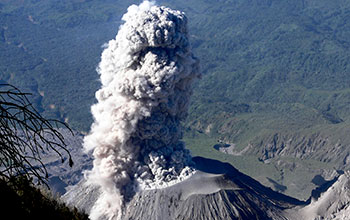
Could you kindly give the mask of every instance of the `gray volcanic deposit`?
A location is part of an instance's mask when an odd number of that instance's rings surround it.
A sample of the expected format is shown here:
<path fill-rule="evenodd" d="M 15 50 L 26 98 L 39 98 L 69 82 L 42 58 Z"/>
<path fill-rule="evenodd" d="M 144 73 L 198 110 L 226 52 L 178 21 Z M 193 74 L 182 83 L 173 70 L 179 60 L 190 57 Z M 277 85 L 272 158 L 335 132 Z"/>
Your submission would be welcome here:
<path fill-rule="evenodd" d="M 96 94 L 98 102 L 91 108 L 95 119 L 89 135 L 84 138 L 84 146 L 86 150 L 93 150 L 94 161 L 92 170 L 86 172 L 86 178 L 68 192 L 63 198 L 70 204 L 75 205 L 89 213 L 91 219 L 228 219 L 243 218 L 247 219 L 255 217 L 280 219 L 283 208 L 288 208 L 300 202 L 267 189 L 252 179 L 245 176 L 229 165 L 201 158 L 193 161 L 181 140 L 182 136 L 180 121 L 186 117 L 193 78 L 199 78 L 198 61 L 191 53 L 188 37 L 186 16 L 181 12 L 157 6 L 145 0 L 140 6 L 132 5 L 123 17 L 124 23 L 120 28 L 115 40 L 110 41 L 102 56 L 98 71 L 101 76 L 102 87 Z"/>
<path fill-rule="evenodd" d="M 124 213 L 121 219 L 146 220 L 180 220 L 192 219 L 196 220 L 213 219 L 274 219 L 278 220 L 283 219 L 290 219 L 285 216 L 290 216 L 289 210 L 297 208 L 304 203 L 296 199 L 283 195 L 265 187 L 253 179 L 241 173 L 229 164 L 209 159 L 198 157 L 192 158 L 196 165 L 196 172 L 189 178 L 181 182 L 165 188 L 143 190 L 136 193 L 132 200 L 128 202 L 125 208 Z M 63 197 L 68 204 L 75 205 L 89 213 L 94 203 L 102 192 L 97 188 L 93 188 L 82 181 Z M 104 217 L 100 219 L 109 219 Z"/>
<path fill-rule="evenodd" d="M 103 53 L 98 69 L 102 85 L 96 93 L 97 103 L 91 107 L 94 118 L 90 133 L 84 138 L 83 148 L 88 152 L 93 151 L 93 169 L 84 172 L 85 177 L 62 197 L 67 203 L 87 212 L 92 220 L 103 219 L 126 220 L 159 220 L 250 219 L 311 219 L 331 216 L 336 212 L 341 216 L 346 216 L 341 207 L 349 207 L 348 195 L 343 199 L 336 199 L 349 184 L 348 176 L 342 176 L 336 190 L 330 190 L 308 204 L 276 192 L 240 172 L 229 164 L 200 157 L 191 158 L 190 154 L 182 141 L 181 121 L 186 117 L 193 81 L 200 77 L 198 61 L 192 53 L 188 38 L 187 19 L 184 13 L 164 7 L 160 7 L 151 2 L 145 1 L 138 6 L 134 5 L 129 7 L 127 12 L 122 18 L 123 22 L 115 39 L 111 40 Z M 333 201 L 332 210 L 327 210 L 331 205 L 328 201 Z"/>

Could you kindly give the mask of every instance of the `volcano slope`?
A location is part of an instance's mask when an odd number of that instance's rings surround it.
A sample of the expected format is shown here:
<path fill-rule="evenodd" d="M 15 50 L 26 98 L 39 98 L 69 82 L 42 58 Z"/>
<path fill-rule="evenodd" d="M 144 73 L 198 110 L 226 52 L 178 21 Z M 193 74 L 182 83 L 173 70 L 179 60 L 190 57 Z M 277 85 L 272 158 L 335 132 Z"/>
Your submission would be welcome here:
<path fill-rule="evenodd" d="M 233 219 L 250 220 L 254 219 L 293 220 L 308 220 L 325 219 L 329 220 L 338 219 L 340 220 L 349 219 L 350 208 L 350 173 L 346 172 L 338 177 L 320 193 L 318 198 L 310 198 L 306 203 L 274 191 L 262 185 L 257 181 L 235 169 L 232 165 L 215 160 L 199 157 L 194 157 L 193 160 L 196 164 L 196 171 L 190 178 L 169 187 L 147 190 L 138 191 L 131 200 L 127 202 L 121 219 L 126 220 L 181 220 L 190 219 L 194 220 L 215 219 L 225 219 L 229 220 Z M 90 212 L 94 204 L 102 192 L 98 187 L 88 184 L 84 179 L 76 185 L 72 187 L 68 191 L 62 198 L 68 204 L 88 213 Z M 99 219 L 108 219 L 103 217 Z"/>
<path fill-rule="evenodd" d="M 255 180 L 239 171 L 229 164 L 213 160 L 200 157 L 196 157 L 192 159 L 196 164 L 196 171 L 192 176 L 185 180 L 169 187 L 139 191 L 135 195 L 126 205 L 122 219 L 145 220 L 184 219 L 192 219 L 196 220 L 209 219 L 286 219 L 291 215 L 291 210 L 296 210 L 306 204 L 298 200 L 274 191 L 269 188 L 265 187 Z M 93 205 L 99 196 L 101 192 L 98 187 L 85 184 L 83 180 L 77 185 L 69 190 L 62 198 L 69 204 L 74 205 L 86 212 L 90 212 Z"/>
<path fill-rule="evenodd" d="M 276 192 L 263 186 L 252 178 L 241 173 L 231 165 L 214 160 L 197 157 L 193 159 L 197 165 L 197 171 L 193 176 L 186 180 L 168 188 L 152 190 L 148 190 L 140 192 L 131 200 L 123 219 L 196 219 L 200 220 L 209 219 L 286 219 L 284 216 L 284 210 L 303 204 L 300 201 Z"/>
<path fill-rule="evenodd" d="M 274 219 L 287 219 L 303 206 L 302 202 L 275 192 L 263 186 L 256 181 L 244 175 L 228 164 L 202 158 L 192 159 L 182 140 L 183 133 L 181 123 L 186 118 L 192 87 L 192 82 L 201 75 L 198 66 L 198 59 L 192 54 L 187 27 L 187 19 L 184 13 L 161 6 L 156 6 L 154 2 L 144 1 L 141 5 L 131 5 L 122 19 L 125 23 L 121 25 L 115 39 L 111 40 L 102 55 L 98 70 L 102 85 L 96 93 L 97 103 L 91 107 L 94 118 L 90 133 L 85 136 L 83 146 L 86 151 L 93 151 L 93 168 L 89 171 L 85 171 L 85 179 L 63 197 L 66 201 L 79 207 L 87 212 L 92 220 L 109 219 L 119 220 L 124 219 Z"/>

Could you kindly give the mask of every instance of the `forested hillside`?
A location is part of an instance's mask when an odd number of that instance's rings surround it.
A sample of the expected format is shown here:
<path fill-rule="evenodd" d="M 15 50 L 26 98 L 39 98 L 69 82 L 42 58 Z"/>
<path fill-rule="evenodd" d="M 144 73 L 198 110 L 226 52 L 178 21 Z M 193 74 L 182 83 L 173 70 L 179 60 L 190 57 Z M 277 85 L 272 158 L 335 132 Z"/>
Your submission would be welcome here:
<path fill-rule="evenodd" d="M 179 1 L 164 0 L 156 2 L 186 12 L 188 17 L 190 34 L 194 51 L 201 61 L 202 79 L 195 88 L 188 120 L 183 124 L 187 127 L 186 140 L 194 155 L 214 157 L 231 162 L 240 169 L 266 184 L 291 195 L 297 191 L 296 185 L 306 182 L 304 187 L 308 192 L 318 184 L 312 183 L 314 176 L 321 175 L 325 178 L 334 176 L 334 169 L 348 169 L 350 162 L 350 120 L 350 22 L 350 2 L 343 0 L 223 0 L 215 1 L 203 0 Z M 99 62 L 103 44 L 114 37 L 121 23 L 120 18 L 130 4 L 140 1 L 90 0 L 50 0 L 14 1 L 0 0 L 0 80 L 15 85 L 25 91 L 33 93 L 33 100 L 44 115 L 64 120 L 77 130 L 87 132 L 91 123 L 90 105 L 95 102 L 94 93 L 100 85 L 95 69 Z M 298 192 L 299 198 L 306 198 L 305 192 Z"/>

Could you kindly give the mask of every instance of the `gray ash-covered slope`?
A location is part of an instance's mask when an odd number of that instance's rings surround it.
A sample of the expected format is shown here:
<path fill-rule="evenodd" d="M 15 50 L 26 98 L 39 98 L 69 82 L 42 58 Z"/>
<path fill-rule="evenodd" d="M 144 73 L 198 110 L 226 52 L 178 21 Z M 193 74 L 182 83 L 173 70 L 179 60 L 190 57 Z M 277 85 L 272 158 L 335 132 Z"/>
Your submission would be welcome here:
<path fill-rule="evenodd" d="M 334 183 L 324 191 L 319 198 L 311 200 L 310 204 L 300 209 L 295 216 L 295 219 L 311 219 L 336 220 L 346 220 L 350 219 L 350 175 L 349 170 L 342 175 L 335 179 Z"/>
<path fill-rule="evenodd" d="M 92 158 L 91 154 L 87 154 L 83 152 L 82 144 L 83 140 L 83 136 L 79 133 L 75 131 L 71 132 L 70 130 L 61 128 L 59 130 L 60 134 L 64 137 L 66 148 L 70 153 L 74 164 L 70 168 L 68 161 L 69 159 L 67 154 L 62 149 L 58 149 L 58 152 L 61 153 L 63 158 L 59 157 L 55 151 L 45 151 L 41 152 L 41 161 L 45 167 L 48 173 L 48 184 L 50 188 L 53 192 L 63 195 L 66 191 L 65 187 L 77 184 L 81 180 L 83 176 L 82 171 L 84 170 L 91 169 L 92 165 Z M 33 165 L 42 166 L 37 161 L 33 160 Z"/>
<path fill-rule="evenodd" d="M 198 157 L 192 158 L 196 164 L 197 171 L 194 175 L 187 179 L 170 187 L 139 191 L 127 204 L 122 219 L 144 220 L 185 219 L 201 220 L 202 219 L 288 219 L 285 211 L 303 204 L 303 202 L 276 192 L 262 185 L 258 182 L 240 172 L 228 163 L 224 163 L 214 160 Z M 62 197 L 70 204 L 74 205 L 83 210 L 89 212 L 100 192 L 98 188 L 93 188 L 82 182 Z"/>
<path fill-rule="evenodd" d="M 240 172 L 229 164 L 214 160 L 194 156 L 197 172 L 191 178 L 167 188 L 141 191 L 136 194 L 128 204 L 123 219 L 195 219 L 285 219 L 294 220 L 325 219 L 329 220 L 334 219 L 349 219 L 350 213 L 350 173 L 346 172 L 330 181 L 326 181 L 310 198 L 307 202 L 302 202 L 274 191 L 262 185 L 252 178 Z M 101 192 L 98 187 L 86 184 L 84 179 L 76 185 L 69 188 L 68 192 L 62 197 L 64 201 L 89 213 Z M 65 184 L 77 182 L 74 176 L 64 170 L 68 170 L 61 164 L 52 170 L 50 165 L 48 170 L 52 178 L 60 178 Z M 75 174 L 80 173 L 83 163 L 83 159 L 74 162 L 78 167 L 70 171 Z M 80 158 L 80 151 L 73 151 L 73 158 Z M 77 135 L 73 139 L 80 143 L 81 136 Z M 86 159 L 85 163 L 91 163 L 91 159 Z M 74 179 L 72 181 L 66 180 L 70 176 Z M 60 188 L 65 187 L 60 184 Z"/>
<path fill-rule="evenodd" d="M 302 202 L 274 191 L 265 187 L 258 182 L 240 172 L 228 163 L 224 163 L 214 160 L 197 157 L 193 159 L 196 163 L 197 172 L 193 176 L 186 180 L 173 186 L 167 188 L 161 189 L 148 190 L 140 192 L 130 201 L 123 219 L 189 219 L 203 220 L 206 219 L 286 219 L 284 211 L 302 203 Z"/>

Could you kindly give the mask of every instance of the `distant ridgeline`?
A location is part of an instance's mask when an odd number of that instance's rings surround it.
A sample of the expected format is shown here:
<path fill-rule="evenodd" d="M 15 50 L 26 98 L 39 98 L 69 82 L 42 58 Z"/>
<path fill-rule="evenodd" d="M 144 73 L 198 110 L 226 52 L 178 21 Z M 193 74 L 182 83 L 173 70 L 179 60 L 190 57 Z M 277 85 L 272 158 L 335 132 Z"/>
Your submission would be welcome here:
<path fill-rule="evenodd" d="M 309 191 L 316 186 L 311 183 L 313 176 L 320 175 L 331 178 L 333 169 L 350 169 L 350 120 L 350 22 L 350 2 L 345 0 L 249 0 L 209 1 L 201 0 L 159 1 L 159 3 L 186 12 L 188 17 L 192 44 L 195 54 L 201 59 L 201 70 L 204 74 L 203 79 L 196 85 L 189 116 L 185 125 L 187 129 L 186 141 L 193 143 L 189 146 L 195 155 L 211 156 L 237 164 L 237 157 L 251 156 L 255 162 L 268 168 L 265 174 L 241 163 L 234 165 L 263 183 L 275 187 L 274 183 L 261 176 L 267 176 L 280 185 L 287 187 L 285 193 L 295 192 L 291 185 L 309 181 L 305 189 Z M 10 1 L 0 0 L 0 82 L 12 83 L 24 91 L 33 93 L 33 100 L 44 115 L 64 120 L 77 130 L 87 131 L 91 122 L 90 105 L 95 102 L 94 93 L 100 85 L 95 69 L 100 59 L 103 44 L 115 36 L 118 30 L 120 16 L 133 1 L 122 1 L 117 3 L 113 0 L 96 1 L 73 0 L 55 1 L 51 0 L 25 1 Z M 213 148 L 217 140 L 231 148 L 222 153 Z"/>

